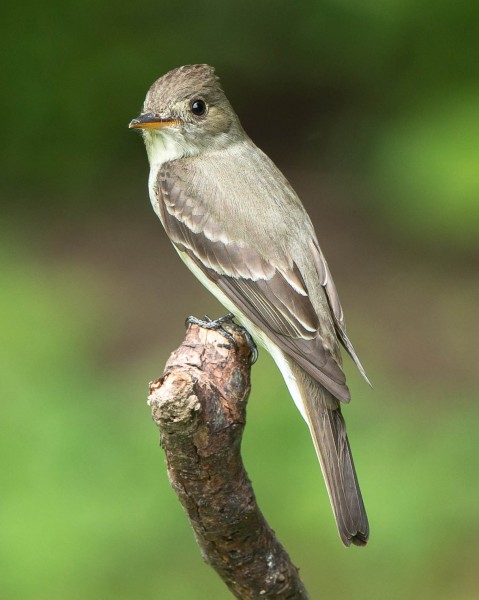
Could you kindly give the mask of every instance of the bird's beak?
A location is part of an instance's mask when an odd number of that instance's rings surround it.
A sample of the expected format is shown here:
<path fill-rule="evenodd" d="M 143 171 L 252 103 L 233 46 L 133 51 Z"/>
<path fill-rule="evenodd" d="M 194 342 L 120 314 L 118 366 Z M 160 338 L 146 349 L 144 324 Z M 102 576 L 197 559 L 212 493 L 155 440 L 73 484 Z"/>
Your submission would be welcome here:
<path fill-rule="evenodd" d="M 135 128 L 148 129 L 155 128 L 155 129 L 169 126 L 177 124 L 179 120 L 175 119 L 163 118 L 151 113 L 145 113 L 134 119 L 129 123 L 129 128 Z"/>

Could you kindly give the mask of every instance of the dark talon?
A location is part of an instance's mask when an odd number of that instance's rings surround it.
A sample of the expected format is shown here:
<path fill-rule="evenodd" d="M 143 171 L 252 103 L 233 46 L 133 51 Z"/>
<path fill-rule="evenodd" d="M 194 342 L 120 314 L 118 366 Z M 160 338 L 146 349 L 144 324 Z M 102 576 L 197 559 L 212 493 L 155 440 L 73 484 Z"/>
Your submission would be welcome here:
<path fill-rule="evenodd" d="M 210 319 L 206 314 L 203 321 L 193 316 L 189 316 L 186 320 L 185 325 L 195 324 L 203 328 L 208 329 L 215 330 L 219 332 L 236 348 L 237 344 L 232 334 L 231 334 L 222 327 L 223 323 L 231 322 L 234 317 L 235 316 L 230 313 L 215 320 Z"/>
<path fill-rule="evenodd" d="M 251 354 L 250 364 L 253 365 L 257 361 L 259 354 L 257 346 L 248 330 L 244 328 L 243 327 L 243 332 L 247 343 L 250 350 Z"/>
<path fill-rule="evenodd" d="M 257 347 L 250 333 L 243 327 L 238 326 L 233 320 L 235 316 L 231 313 L 228 314 L 215 320 L 213 320 L 205 314 L 204 321 L 193 316 L 188 317 L 185 322 L 186 325 L 193 324 L 206 329 L 218 330 L 236 349 L 237 347 L 237 343 L 233 336 L 221 326 L 225 323 L 231 323 L 236 328 L 240 328 L 245 337 L 246 341 L 251 353 L 250 365 L 253 365 L 257 360 L 259 355 Z"/>

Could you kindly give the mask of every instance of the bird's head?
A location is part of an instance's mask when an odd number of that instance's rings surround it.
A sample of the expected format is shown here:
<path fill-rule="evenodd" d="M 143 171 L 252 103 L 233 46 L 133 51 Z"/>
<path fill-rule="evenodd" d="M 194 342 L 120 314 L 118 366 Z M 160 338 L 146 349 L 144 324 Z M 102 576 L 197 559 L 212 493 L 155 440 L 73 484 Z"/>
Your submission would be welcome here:
<path fill-rule="evenodd" d="M 174 149 L 178 156 L 192 156 L 206 150 L 219 150 L 238 139 L 243 133 L 239 120 L 227 99 L 211 66 L 200 64 L 180 67 L 169 72 L 157 80 L 148 91 L 141 115 L 130 122 L 129 127 L 142 130 L 145 142 L 150 155 L 153 148 L 160 143 Z"/>

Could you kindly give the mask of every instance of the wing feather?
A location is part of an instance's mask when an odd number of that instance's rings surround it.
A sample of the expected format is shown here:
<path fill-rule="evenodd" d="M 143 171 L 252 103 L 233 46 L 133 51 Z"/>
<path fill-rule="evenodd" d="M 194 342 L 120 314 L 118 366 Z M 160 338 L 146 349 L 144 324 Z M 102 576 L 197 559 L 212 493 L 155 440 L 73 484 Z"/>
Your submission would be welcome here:
<path fill-rule="evenodd" d="M 371 384 L 361 363 L 346 333 L 346 328 L 343 310 L 339 298 L 337 291 L 326 261 L 316 240 L 312 240 L 310 244 L 316 268 L 321 281 L 321 285 L 325 288 L 326 293 L 331 310 L 337 334 L 343 346 L 355 363 L 363 377 L 370 386 Z"/>
<path fill-rule="evenodd" d="M 164 202 L 159 201 L 160 217 L 170 238 L 179 250 L 185 252 L 203 272 L 242 312 L 251 321 L 265 332 L 267 336 L 296 361 L 313 378 L 321 383 L 338 399 L 348 402 L 350 398 L 343 371 L 324 339 L 320 335 L 319 318 L 310 300 L 306 286 L 298 266 L 293 262 L 286 268 L 262 257 L 255 247 L 247 246 L 234 238 L 234 228 L 229 229 L 213 215 L 206 216 L 196 208 L 201 202 L 195 200 L 180 179 L 173 177 L 164 169 L 159 172 L 157 188 Z M 168 171 L 172 169 L 171 162 Z"/>

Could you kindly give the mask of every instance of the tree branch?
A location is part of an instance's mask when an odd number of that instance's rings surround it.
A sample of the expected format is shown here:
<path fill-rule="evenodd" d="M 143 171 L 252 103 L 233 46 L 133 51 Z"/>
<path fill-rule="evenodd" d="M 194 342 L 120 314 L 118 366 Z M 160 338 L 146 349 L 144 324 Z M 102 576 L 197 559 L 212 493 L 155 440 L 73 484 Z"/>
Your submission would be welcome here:
<path fill-rule="evenodd" d="M 267 523 L 257 505 L 253 490 L 242 462 L 240 452 L 241 439 L 246 419 L 246 405 L 250 389 L 250 351 L 241 328 L 228 322 L 224 327 L 235 337 L 236 349 L 220 332 L 193 325 L 189 327 L 184 342 L 169 358 L 162 378 L 150 384 L 149 404 L 152 409 L 153 418 L 160 431 L 160 440 L 166 456 L 169 479 L 188 515 L 204 560 L 215 569 L 233 594 L 239 599 L 273 598 L 293 600 L 306 600 L 308 596 L 295 566 Z"/>

